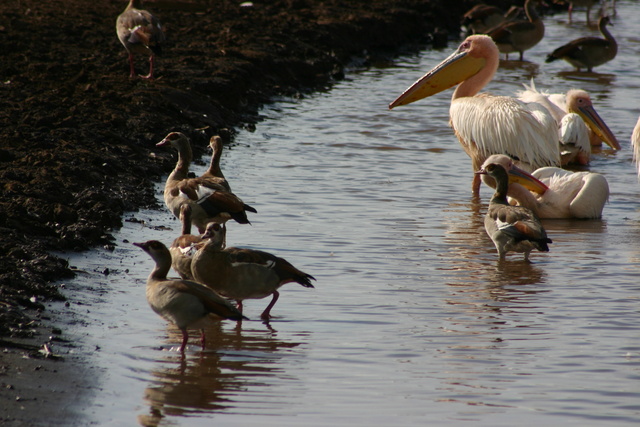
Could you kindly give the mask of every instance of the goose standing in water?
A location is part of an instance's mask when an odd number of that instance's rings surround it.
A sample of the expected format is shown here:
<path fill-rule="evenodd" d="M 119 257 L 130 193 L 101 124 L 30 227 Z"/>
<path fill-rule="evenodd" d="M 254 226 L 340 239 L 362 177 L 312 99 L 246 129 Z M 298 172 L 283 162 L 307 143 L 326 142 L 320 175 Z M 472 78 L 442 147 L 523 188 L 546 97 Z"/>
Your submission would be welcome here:
<path fill-rule="evenodd" d="M 209 319 L 209 315 L 213 314 L 224 319 L 240 320 L 244 317 L 230 302 L 218 295 L 210 289 L 196 282 L 184 280 L 169 280 L 167 275 L 171 266 L 171 254 L 164 244 L 154 239 L 143 243 L 133 243 L 150 255 L 156 264 L 147 280 L 146 291 L 146 297 L 149 304 L 154 311 L 166 320 L 174 324 L 180 329 L 183 338 L 179 351 L 183 354 L 189 338 L 187 328 L 201 328 L 201 345 L 204 350 L 206 341 L 205 333 L 203 328 Z"/>
<path fill-rule="evenodd" d="M 499 254 L 499 259 L 504 262 L 507 252 L 513 252 L 524 253 L 524 260 L 529 262 L 529 254 L 534 249 L 544 252 L 549 252 L 548 243 L 553 243 L 548 237 L 538 218 L 531 210 L 524 207 L 510 205 L 507 200 L 508 180 L 507 172 L 501 165 L 492 163 L 476 173 L 488 175 L 496 181 L 496 190 L 490 202 L 484 223 L 486 232 L 492 240 Z"/>
<path fill-rule="evenodd" d="M 599 19 L 599 30 L 605 38 L 593 37 L 584 37 L 576 39 L 556 49 L 550 54 L 546 58 L 545 62 L 549 63 L 558 59 L 562 59 L 574 66 L 579 72 L 582 68 L 586 68 L 588 72 L 592 72 L 593 67 L 601 65 L 612 60 L 616 57 L 618 47 L 616 41 L 606 27 L 610 23 L 610 19 L 607 15 Z"/>
<path fill-rule="evenodd" d="M 523 60 L 524 51 L 529 50 L 540 42 L 544 36 L 545 28 L 541 18 L 536 11 L 535 6 L 540 3 L 540 0 L 526 0 L 524 7 L 527 18 L 526 20 L 521 20 L 507 21 L 487 31 L 487 33 L 495 42 L 501 53 L 505 54 L 508 60 L 508 54 L 512 52 L 519 52 L 519 61 Z"/>
<path fill-rule="evenodd" d="M 219 223 L 211 222 L 202 237 L 205 241 L 204 246 L 196 252 L 191 262 L 192 273 L 195 280 L 208 286 L 216 292 L 223 296 L 236 301 L 242 313 L 242 301 L 246 299 L 262 299 L 272 294 L 272 300 L 260 316 L 267 323 L 271 317 L 270 312 L 279 297 L 278 289 L 284 284 L 294 282 L 308 288 L 313 288 L 311 281 L 314 277 L 297 269 L 284 259 L 263 251 L 241 248 L 230 248 L 222 249 L 224 238 L 224 229 Z"/>
<path fill-rule="evenodd" d="M 520 160 L 519 166 L 531 170 L 546 166 L 560 166 L 560 155 L 557 123 L 546 108 L 536 103 L 526 103 L 512 97 L 486 94 L 478 92 L 491 81 L 497 70 L 499 62 L 499 52 L 497 46 L 490 37 L 483 35 L 474 35 L 468 37 L 455 52 L 417 81 L 389 105 L 390 109 L 425 98 L 457 85 L 452 97 L 450 109 L 450 123 L 462 147 L 471 159 L 474 172 L 480 169 L 487 157 L 493 154 L 508 154 Z M 473 194 L 479 194 L 481 179 L 475 173 L 472 184 Z"/>
<path fill-rule="evenodd" d="M 180 220 L 182 224 L 182 232 L 180 236 L 175 239 L 169 249 L 172 260 L 172 267 L 180 276 L 183 280 L 193 280 L 191 269 L 191 260 L 197 249 L 197 246 L 203 241 L 200 236 L 191 234 L 191 206 L 187 204 L 183 204 L 180 208 Z"/>
<path fill-rule="evenodd" d="M 130 68 L 130 77 L 135 77 L 134 54 L 145 55 L 149 57 L 149 74 L 141 77 L 148 79 L 154 79 L 154 59 L 156 54 L 160 53 L 165 37 L 160 23 L 158 19 L 148 11 L 142 9 L 142 0 L 130 0 L 126 8 L 118 17 L 116 23 L 116 29 L 118 38 L 128 52 L 128 56 Z"/>
<path fill-rule="evenodd" d="M 180 217 L 180 207 L 184 204 L 189 204 L 191 208 L 192 222 L 198 229 L 200 233 L 204 233 L 207 223 L 213 221 L 223 223 L 232 219 L 241 224 L 250 224 L 246 212 L 257 212 L 254 208 L 246 204 L 238 197 L 226 189 L 215 176 L 212 180 L 206 176 L 195 178 L 188 178 L 189 167 L 192 160 L 192 152 L 189 139 L 183 134 L 179 132 L 172 132 L 156 145 L 161 146 L 170 145 L 178 150 L 178 160 L 174 169 L 167 179 L 164 192 L 164 201 L 171 212 L 178 218 Z"/>

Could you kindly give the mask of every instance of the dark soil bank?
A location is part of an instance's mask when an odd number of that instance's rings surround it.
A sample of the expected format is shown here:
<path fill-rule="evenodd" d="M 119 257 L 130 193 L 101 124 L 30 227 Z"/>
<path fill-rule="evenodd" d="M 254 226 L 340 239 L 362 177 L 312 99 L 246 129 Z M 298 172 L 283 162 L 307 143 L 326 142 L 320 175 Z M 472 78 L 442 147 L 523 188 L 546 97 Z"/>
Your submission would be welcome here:
<path fill-rule="evenodd" d="M 148 0 L 144 6 L 162 20 L 167 37 L 162 56 L 156 60 L 156 80 L 130 79 L 126 54 L 115 34 L 115 19 L 126 6 L 126 0 L 3 0 L 0 5 L 0 234 L 0 346 L 12 353 L 43 357 L 37 350 L 47 340 L 35 332 L 47 323 L 46 301 L 64 299 L 53 282 L 74 275 L 66 262 L 49 253 L 58 250 L 84 250 L 98 245 L 115 246 L 109 231 L 120 226 L 123 212 L 156 205 L 152 183 L 173 168 L 175 160 L 173 150 L 156 150 L 155 144 L 170 131 L 179 130 L 191 136 L 196 158 L 204 153 L 211 135 L 220 133 L 227 142 L 233 137 L 233 127 L 256 124 L 260 106 L 279 96 L 297 97 L 327 87 L 344 76 L 346 68 L 390 58 L 404 48 L 414 51 L 433 42 L 436 33 L 442 38 L 458 36 L 460 17 L 474 3 L 470 0 L 260 0 L 244 3 L 239 0 Z M 10 371 L 9 362 L 0 355 L 0 385 L 8 390 L 13 386 L 1 379 Z M 138 73 L 147 74 L 148 59 L 137 57 Z"/>

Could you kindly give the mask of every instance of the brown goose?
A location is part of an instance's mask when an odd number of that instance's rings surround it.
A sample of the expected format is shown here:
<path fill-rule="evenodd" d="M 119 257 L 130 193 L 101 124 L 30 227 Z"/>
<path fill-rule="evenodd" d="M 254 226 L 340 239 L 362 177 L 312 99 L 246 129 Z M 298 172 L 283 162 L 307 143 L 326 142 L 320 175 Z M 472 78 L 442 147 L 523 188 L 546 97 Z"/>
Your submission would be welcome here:
<path fill-rule="evenodd" d="M 608 30 L 607 26 L 610 22 L 610 18 L 604 15 L 599 22 L 599 29 L 605 39 L 597 37 L 584 37 L 576 39 L 556 49 L 548 55 L 545 62 L 549 63 L 559 59 L 563 59 L 575 67 L 579 72 L 581 68 L 587 68 L 587 72 L 592 72 L 593 67 L 601 65 L 614 59 L 617 54 L 617 42 Z"/>
<path fill-rule="evenodd" d="M 220 161 L 223 148 L 223 142 L 221 136 L 211 136 L 209 145 L 212 150 L 212 155 L 209 168 L 205 171 L 201 177 L 211 179 L 225 187 L 227 191 L 231 191 L 231 188 L 222 171 L 220 165 Z"/>
<path fill-rule="evenodd" d="M 194 256 L 191 263 L 192 273 L 195 280 L 208 286 L 221 295 L 237 301 L 239 309 L 242 313 L 242 301 L 246 299 L 262 299 L 272 294 L 272 299 L 260 317 L 267 323 L 271 317 L 270 312 L 279 297 L 278 288 L 287 283 L 295 282 L 305 287 L 314 288 L 310 281 L 316 279 L 312 276 L 299 270 L 284 259 L 263 251 L 240 248 L 230 248 L 222 249 L 224 238 L 224 229 L 220 224 L 212 222 L 208 225 L 203 237 L 205 244 Z"/>
<path fill-rule="evenodd" d="M 149 71 L 148 75 L 142 77 L 150 79 L 154 78 L 154 59 L 156 54 L 160 53 L 162 43 L 166 40 L 162 28 L 158 19 L 147 11 L 142 9 L 142 0 L 130 0 L 128 5 L 124 11 L 118 16 L 116 23 L 116 29 L 118 37 L 128 53 L 130 68 L 130 77 L 135 77 L 136 75 L 134 64 L 134 54 L 145 55 L 149 56 Z"/>
<path fill-rule="evenodd" d="M 507 195 L 509 180 L 507 172 L 503 166 L 499 164 L 491 163 L 476 173 L 487 175 L 493 178 L 496 184 L 496 190 L 490 202 L 485 219 L 485 229 L 498 251 L 500 260 L 505 260 L 506 253 L 511 252 L 524 253 L 524 260 L 529 262 L 529 254 L 534 248 L 544 252 L 549 252 L 548 243 L 553 243 L 548 237 L 538 218 L 530 209 L 519 206 L 511 206 L 507 200 Z"/>
<path fill-rule="evenodd" d="M 207 224 L 212 221 L 223 223 L 232 219 L 241 224 L 251 224 L 246 215 L 247 211 L 257 213 L 255 209 L 247 204 L 220 184 L 218 179 L 211 179 L 205 176 L 197 178 L 188 178 L 189 167 L 192 160 L 192 153 L 189 139 L 183 134 L 179 132 L 170 132 L 157 146 L 171 145 L 178 150 L 178 160 L 176 166 L 167 179 L 164 192 L 164 201 L 171 212 L 179 219 L 180 213 L 180 207 L 184 204 L 189 204 L 191 208 L 192 222 L 198 229 L 199 233 L 203 233 Z"/>
<path fill-rule="evenodd" d="M 187 204 L 183 204 L 180 208 L 180 218 L 182 225 L 182 234 L 174 240 L 169 249 L 171 256 L 173 269 L 179 274 L 182 279 L 189 280 L 193 280 L 191 269 L 191 262 L 193 255 L 197 249 L 197 245 L 202 242 L 202 237 L 191 234 L 191 206 Z"/>
<path fill-rule="evenodd" d="M 464 14 L 461 24 L 468 29 L 469 34 L 484 34 L 491 29 L 505 22 L 511 21 L 517 18 L 523 10 L 521 7 L 513 6 L 505 13 L 497 7 L 484 4 L 478 4 Z"/>
<path fill-rule="evenodd" d="M 146 297 L 149 304 L 154 311 L 168 321 L 174 324 L 181 330 L 183 339 L 179 351 L 184 352 L 189 336 L 186 328 L 201 328 L 201 345 L 204 350 L 206 338 L 203 327 L 211 314 L 227 319 L 240 320 L 244 317 L 233 305 L 207 287 L 192 281 L 167 279 L 167 274 L 171 266 L 171 254 L 164 244 L 154 239 L 143 243 L 132 243 L 149 254 L 155 262 L 155 267 L 147 279 Z"/>
<path fill-rule="evenodd" d="M 507 59 L 510 52 L 519 52 L 521 62 L 523 59 L 523 53 L 539 43 L 543 38 L 545 29 L 544 24 L 536 11 L 535 6 L 541 0 L 526 0 L 525 5 L 525 12 L 527 16 L 527 20 L 519 20 L 503 23 L 490 30 L 486 33 L 494 40 L 500 51 L 506 55 Z"/>

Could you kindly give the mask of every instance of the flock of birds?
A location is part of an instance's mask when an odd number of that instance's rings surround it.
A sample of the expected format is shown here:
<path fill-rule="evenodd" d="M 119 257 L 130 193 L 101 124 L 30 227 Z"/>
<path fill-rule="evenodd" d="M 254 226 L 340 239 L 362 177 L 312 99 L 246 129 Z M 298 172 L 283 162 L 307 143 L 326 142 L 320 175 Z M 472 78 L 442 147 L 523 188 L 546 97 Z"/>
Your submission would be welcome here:
<path fill-rule="evenodd" d="M 286 260 L 264 251 L 226 246 L 227 221 L 232 220 L 240 224 L 250 224 L 247 212 L 257 213 L 256 209 L 245 203 L 233 192 L 220 167 L 220 160 L 223 144 L 220 136 L 213 136 L 210 141 L 212 156 L 209 168 L 199 177 L 191 176 L 189 169 L 192 159 L 191 143 L 185 135 L 179 132 L 171 132 L 156 146 L 171 146 L 177 150 L 178 156 L 175 168 L 167 178 L 164 191 L 164 201 L 167 207 L 182 223 L 182 232 L 168 249 L 162 242 L 155 240 L 134 244 L 149 254 L 155 262 L 155 267 L 147 279 L 146 296 L 152 309 L 181 330 L 183 339 L 179 351 L 184 352 L 189 337 L 187 328 L 200 328 L 203 350 L 205 346 L 204 326 L 211 314 L 226 319 L 243 320 L 243 301 L 247 299 L 260 299 L 271 296 L 271 301 L 261 315 L 263 322 L 268 323 L 271 317 L 271 310 L 279 298 L 278 290 L 282 285 L 294 282 L 311 289 L 314 277 L 298 269 Z M 179 275 L 180 279 L 169 279 L 168 274 L 172 267 Z M 198 229 L 198 234 L 191 234 L 192 225 Z"/>
<path fill-rule="evenodd" d="M 271 310 L 279 298 L 278 289 L 284 284 L 294 282 L 311 289 L 314 277 L 298 269 L 286 260 L 267 252 L 246 248 L 226 247 L 226 221 L 233 220 L 240 224 L 250 224 L 247 212 L 257 213 L 256 209 L 245 203 L 233 192 L 220 167 L 223 142 L 219 136 L 213 136 L 210 141 L 212 156 L 210 166 L 202 176 L 193 178 L 188 170 L 193 158 L 190 140 L 181 132 L 171 132 L 156 146 L 171 146 L 178 151 L 178 159 L 175 167 L 167 179 L 164 192 L 164 201 L 167 207 L 182 223 L 182 232 L 168 248 L 157 239 L 134 244 L 149 254 L 156 264 L 146 283 L 146 298 L 152 309 L 162 317 L 179 328 L 182 334 L 182 341 L 179 350 L 183 355 L 189 339 L 188 329 L 197 328 L 201 329 L 201 346 L 205 349 L 206 339 L 204 329 L 211 316 L 239 321 L 245 319 L 243 313 L 243 300 L 273 297 L 260 316 L 266 324 L 271 318 Z M 127 51 L 131 77 L 136 77 L 134 54 L 147 55 L 149 59 L 149 73 L 141 78 L 154 79 L 154 58 L 159 52 L 165 37 L 159 20 L 143 8 L 141 0 L 130 0 L 124 12 L 117 17 L 116 26 L 117 36 Z M 171 267 L 181 276 L 180 280 L 167 277 Z M 191 234 L 192 225 L 198 229 L 198 235 Z"/>
<path fill-rule="evenodd" d="M 518 11 L 488 13 L 495 8 L 484 5 L 476 6 L 466 14 L 464 22 L 475 34 L 468 36 L 453 53 L 407 89 L 388 106 L 392 109 L 431 96 L 455 86 L 450 105 L 450 124 L 464 150 L 471 159 L 474 172 L 472 191 L 477 197 L 482 182 L 495 189 L 485 217 L 485 230 L 494 243 L 501 261 L 510 252 L 524 253 L 526 262 L 532 250 L 548 251 L 550 241 L 539 218 L 570 218 L 591 219 L 600 218 L 609 196 L 609 184 L 603 175 L 591 172 L 572 172 L 562 168 L 572 164 L 585 165 L 589 163 L 592 145 L 608 144 L 614 151 L 622 149 L 616 137 L 596 111 L 588 93 L 577 88 L 564 93 L 551 94 L 538 91 L 533 82 L 514 96 L 497 96 L 480 92 L 493 78 L 499 66 L 500 55 L 519 51 L 521 61 L 524 52 L 539 42 L 544 34 L 544 26 L 535 9 L 540 0 L 525 0 L 526 20 L 517 20 Z M 598 25 L 605 38 L 584 37 L 570 42 L 551 53 L 546 60 L 564 59 L 579 69 L 586 68 L 590 73 L 592 68 L 613 59 L 617 51 L 617 44 L 606 28 L 610 18 L 603 16 Z M 640 165 L 640 118 L 631 136 L 636 164 Z"/>
<path fill-rule="evenodd" d="M 539 218 L 600 218 L 609 196 L 609 187 L 605 177 L 597 173 L 567 171 L 562 166 L 589 163 L 592 145 L 608 144 L 614 151 L 621 148 L 615 136 L 596 111 L 587 92 L 578 88 L 557 95 L 538 91 L 532 83 L 514 97 L 478 93 L 493 79 L 498 67 L 501 53 L 519 52 L 521 61 L 524 52 L 539 42 L 544 34 L 544 25 L 535 8 L 542 0 L 526 0 L 524 11 L 527 19 L 519 21 L 520 9 L 513 8 L 505 14 L 493 7 L 480 4 L 465 14 L 465 25 L 475 33 L 465 39 L 455 52 L 417 81 L 390 104 L 389 108 L 405 105 L 456 86 L 450 105 L 450 123 L 463 148 L 471 159 L 473 171 L 472 192 L 478 196 L 481 182 L 495 189 L 485 217 L 485 229 L 493 241 L 502 261 L 508 252 L 523 253 L 527 261 L 532 250 L 548 251 L 550 241 Z M 189 336 L 186 328 L 201 328 L 201 345 L 205 347 L 204 323 L 210 315 L 241 321 L 243 300 L 273 297 L 260 317 L 268 323 L 271 311 L 279 296 L 278 287 L 293 282 L 312 288 L 312 276 L 299 270 L 284 259 L 263 251 L 226 247 L 226 222 L 232 219 L 241 224 L 250 224 L 247 212 L 258 213 L 233 193 L 219 166 L 222 141 L 217 135 L 211 138 L 212 157 L 209 169 L 201 177 L 191 177 L 189 171 L 192 155 L 190 140 L 180 132 L 172 132 L 156 145 L 174 147 L 178 153 L 177 165 L 167 179 L 164 194 L 165 205 L 182 222 L 182 233 L 169 248 L 157 240 L 134 244 L 150 254 L 156 266 L 148 277 L 146 295 L 152 309 L 181 330 L 183 338 L 179 351 L 184 352 Z M 131 0 L 116 22 L 118 38 L 127 50 L 131 77 L 135 77 L 134 54 L 147 55 L 149 59 L 148 79 L 154 78 L 154 59 L 165 38 L 159 21 L 142 7 L 141 0 Z M 546 60 L 564 59 L 576 67 L 590 70 L 616 57 L 617 43 L 606 28 L 610 18 L 603 16 L 598 23 L 604 38 L 584 37 L 557 48 Z M 640 176 L 640 118 L 632 134 L 632 144 Z M 587 17 L 595 0 L 572 0 L 569 12 L 570 21 L 573 4 L 588 6 Z M 167 278 L 172 267 L 182 279 Z M 198 235 L 191 234 L 192 225 L 198 229 Z"/>

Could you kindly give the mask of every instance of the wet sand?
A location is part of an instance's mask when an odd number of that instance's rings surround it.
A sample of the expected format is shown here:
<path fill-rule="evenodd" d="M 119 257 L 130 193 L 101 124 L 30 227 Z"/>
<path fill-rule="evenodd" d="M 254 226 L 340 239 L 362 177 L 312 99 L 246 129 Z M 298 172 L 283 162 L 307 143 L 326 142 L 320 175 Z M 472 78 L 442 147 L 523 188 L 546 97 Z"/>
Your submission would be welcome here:
<path fill-rule="evenodd" d="M 66 261 L 49 254 L 55 250 L 86 250 L 98 246 L 111 247 L 116 244 L 109 232 L 121 225 L 122 213 L 145 207 L 157 207 L 152 184 L 174 167 L 174 152 L 156 149 L 155 144 L 169 132 L 179 130 L 191 136 L 196 159 L 203 155 L 211 135 L 220 134 L 227 143 L 234 137 L 234 127 L 250 127 L 260 119 L 258 108 L 278 96 L 298 97 L 330 86 L 352 67 L 385 60 L 402 50 L 418 50 L 444 35 L 457 36 L 460 16 L 472 3 L 451 4 L 443 1 L 397 0 L 316 1 L 306 0 L 254 2 L 241 8 L 236 1 L 147 1 L 144 6 L 156 14 L 164 24 L 168 40 L 157 62 L 155 81 L 129 78 L 126 54 L 115 34 L 115 19 L 127 4 L 123 0 L 100 5 L 84 0 L 21 1 L 0 4 L 0 77 L 0 119 L 3 131 L 0 135 L 0 228 L 4 234 L 0 247 L 0 419 L 4 425 L 75 425 L 83 400 L 92 393 L 92 367 L 84 364 L 81 353 L 74 352 L 79 334 L 71 333 L 74 323 L 73 290 L 59 290 L 59 281 L 76 274 Z M 147 58 L 136 58 L 138 73 L 147 74 Z"/>

